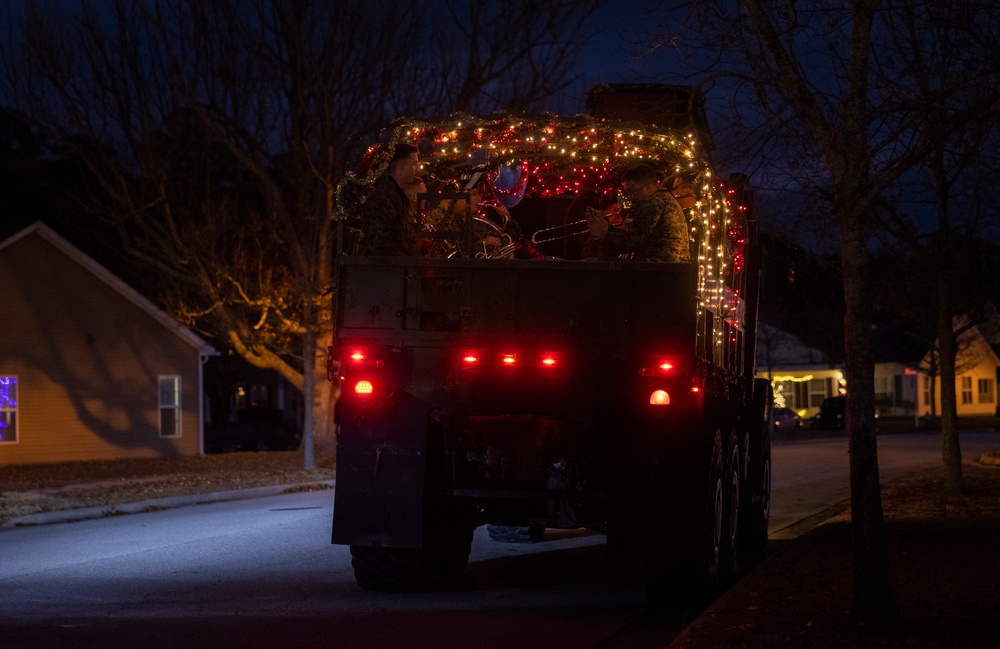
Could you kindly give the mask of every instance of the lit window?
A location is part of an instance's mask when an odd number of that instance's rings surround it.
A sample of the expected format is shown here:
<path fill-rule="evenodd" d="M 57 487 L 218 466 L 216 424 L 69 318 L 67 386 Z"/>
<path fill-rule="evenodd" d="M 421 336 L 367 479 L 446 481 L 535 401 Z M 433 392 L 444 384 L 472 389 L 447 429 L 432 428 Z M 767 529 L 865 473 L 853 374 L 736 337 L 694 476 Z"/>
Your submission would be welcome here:
<path fill-rule="evenodd" d="M 828 388 L 828 380 L 824 378 L 812 379 L 808 380 L 809 402 L 809 407 L 817 407 L 821 406 L 826 397 L 830 396 Z"/>
<path fill-rule="evenodd" d="M 994 403 L 995 400 L 994 379 L 978 379 L 978 403 Z"/>
<path fill-rule="evenodd" d="M 16 443 L 18 439 L 17 417 L 18 405 L 17 387 L 18 383 L 17 377 L 12 376 L 0 375 L 0 443 Z"/>
<path fill-rule="evenodd" d="M 159 376 L 159 433 L 161 437 L 177 437 L 181 435 L 180 376 Z"/>
<path fill-rule="evenodd" d="M 960 376 L 961 394 L 961 404 L 973 404 L 972 389 L 972 376 Z"/>

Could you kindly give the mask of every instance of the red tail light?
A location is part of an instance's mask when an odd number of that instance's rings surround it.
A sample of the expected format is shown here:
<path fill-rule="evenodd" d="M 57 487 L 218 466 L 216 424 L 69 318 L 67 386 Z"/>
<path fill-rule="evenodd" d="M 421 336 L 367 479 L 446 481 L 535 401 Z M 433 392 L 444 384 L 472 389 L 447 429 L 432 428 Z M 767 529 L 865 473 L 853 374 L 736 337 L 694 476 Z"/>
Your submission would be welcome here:
<path fill-rule="evenodd" d="M 373 394 L 374 390 L 374 386 L 370 381 L 366 380 L 359 380 L 354 387 L 354 393 L 360 396 L 365 396 Z"/>
<path fill-rule="evenodd" d="M 457 358 L 459 365 L 467 368 L 480 365 L 484 371 L 498 366 L 517 367 L 525 370 L 558 368 L 563 363 L 558 354 L 549 352 L 519 352 L 467 351 Z"/>
<path fill-rule="evenodd" d="M 662 376 L 666 374 L 670 374 L 674 372 L 676 366 L 673 360 L 651 358 L 643 361 L 643 366 L 640 367 L 639 372 L 640 376 Z"/>
<path fill-rule="evenodd" d="M 665 406 L 670 404 L 670 396 L 668 392 L 662 389 L 658 389 L 651 393 L 649 400 L 649 404 L 656 406 Z"/>

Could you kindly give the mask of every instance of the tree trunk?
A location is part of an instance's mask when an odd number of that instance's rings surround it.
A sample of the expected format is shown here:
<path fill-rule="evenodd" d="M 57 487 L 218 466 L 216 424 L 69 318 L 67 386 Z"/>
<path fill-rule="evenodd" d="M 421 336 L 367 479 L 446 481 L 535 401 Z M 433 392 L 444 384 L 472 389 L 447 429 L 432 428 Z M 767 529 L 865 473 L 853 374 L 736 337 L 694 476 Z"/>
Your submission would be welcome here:
<path fill-rule="evenodd" d="M 340 393 L 339 383 L 328 380 L 327 356 L 329 347 L 333 344 L 334 322 L 334 301 L 337 293 L 332 292 L 333 278 L 333 264 L 336 248 L 336 229 L 333 225 L 334 199 L 332 185 L 328 183 L 327 188 L 325 225 L 320 230 L 318 240 L 326 243 L 319 248 L 316 269 L 318 287 L 326 287 L 316 308 L 315 344 L 313 370 L 316 377 L 311 395 L 314 401 L 314 433 L 316 448 L 321 459 L 327 463 L 335 460 L 337 440 L 336 436 L 335 405 Z"/>
<path fill-rule="evenodd" d="M 847 405 L 847 424 L 850 458 L 852 529 L 853 595 L 851 614 L 854 620 L 869 623 L 890 623 L 898 618 L 892 586 L 881 496 L 875 432 L 874 371 L 871 332 L 872 313 L 868 285 L 868 259 L 862 224 L 864 220 L 850 214 L 841 224 L 845 303 L 846 309 L 845 322 L 846 373 L 848 394 Z"/>
<path fill-rule="evenodd" d="M 303 368 L 303 398 L 304 410 L 302 443 L 304 459 L 304 469 L 311 470 L 316 469 L 315 458 L 315 432 L 314 403 L 315 363 L 310 362 L 315 352 L 316 346 L 316 337 L 311 327 L 307 327 L 303 344 L 304 359 Z"/>
<path fill-rule="evenodd" d="M 327 380 L 327 348 L 332 342 L 332 336 L 330 332 L 324 332 L 317 336 L 316 361 L 314 368 L 316 379 L 314 385 L 314 433 L 316 449 L 320 458 L 327 462 L 334 458 L 336 453 L 336 425 L 334 415 L 336 402 L 339 395 L 339 386 L 333 382 Z"/>
<path fill-rule="evenodd" d="M 958 430 L 956 376 L 957 338 L 954 328 L 948 279 L 945 272 L 939 272 L 937 276 L 938 307 L 936 321 L 938 341 L 939 370 L 941 379 L 941 426 L 944 479 L 943 489 L 946 496 L 953 497 L 961 496 L 964 490 L 961 461 L 961 453 Z"/>

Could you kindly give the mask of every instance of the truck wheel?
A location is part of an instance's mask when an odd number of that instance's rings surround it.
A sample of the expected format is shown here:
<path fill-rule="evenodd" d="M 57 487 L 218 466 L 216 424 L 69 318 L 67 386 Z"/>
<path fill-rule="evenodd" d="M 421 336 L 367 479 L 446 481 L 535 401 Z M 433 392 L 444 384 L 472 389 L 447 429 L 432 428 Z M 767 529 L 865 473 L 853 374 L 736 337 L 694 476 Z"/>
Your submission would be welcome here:
<path fill-rule="evenodd" d="M 420 549 L 351 546 L 352 565 L 357 583 L 363 590 L 406 592 L 461 586 L 471 549 L 473 528 L 459 521 L 439 521 L 435 523 L 429 522 L 425 547 Z"/>
<path fill-rule="evenodd" d="M 742 482 L 740 446 L 736 432 L 732 431 L 728 441 L 723 486 L 723 521 L 719 562 L 720 562 L 720 581 L 725 583 L 735 578 L 738 571 L 739 518 L 741 486 Z"/>
<path fill-rule="evenodd" d="M 652 603 L 676 605 L 703 601 L 705 597 L 717 591 L 720 583 L 720 564 L 723 552 L 727 498 L 727 485 L 725 469 L 726 456 L 723 449 L 721 432 L 716 431 L 707 469 L 704 460 L 693 461 L 688 457 L 684 463 L 676 465 L 678 479 L 677 493 L 684 493 L 683 484 L 701 483 L 702 487 L 693 491 L 698 501 L 678 502 L 671 508 L 684 513 L 669 522 L 677 538 L 667 545 L 667 549 L 650 557 L 646 578 L 646 594 Z M 691 467 L 703 467 L 694 472 Z"/>
<path fill-rule="evenodd" d="M 541 541 L 544 534 L 544 527 L 536 526 L 511 526 L 487 525 L 487 531 L 490 539 L 496 542 L 511 543 L 533 543 Z"/>
<path fill-rule="evenodd" d="M 771 446 L 769 438 L 765 437 L 760 458 L 752 460 L 748 482 L 748 488 L 744 496 L 744 505 L 741 510 L 740 530 L 740 550 L 751 555 L 762 553 L 768 543 L 768 532 L 771 490 Z"/>
<path fill-rule="evenodd" d="M 357 583 L 363 590 L 404 592 L 422 590 L 428 586 L 431 576 L 430 563 L 426 561 L 425 551 L 417 549 L 351 546 L 352 565 Z"/>

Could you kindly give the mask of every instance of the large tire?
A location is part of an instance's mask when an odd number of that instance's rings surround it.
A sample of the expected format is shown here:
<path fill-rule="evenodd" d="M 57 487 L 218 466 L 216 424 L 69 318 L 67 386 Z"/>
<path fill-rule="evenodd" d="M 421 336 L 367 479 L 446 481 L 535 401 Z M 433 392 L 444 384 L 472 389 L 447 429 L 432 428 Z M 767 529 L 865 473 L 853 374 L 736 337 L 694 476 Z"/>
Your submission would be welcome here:
<path fill-rule="evenodd" d="M 406 592 L 450 588 L 464 585 L 464 572 L 467 565 L 472 543 L 473 526 L 459 516 L 450 517 L 441 512 L 429 518 L 426 524 L 424 549 L 351 546 L 352 564 L 357 584 L 364 590 Z"/>
<path fill-rule="evenodd" d="M 667 553 L 651 554 L 646 576 L 646 594 L 652 603 L 673 605 L 705 602 L 706 598 L 717 592 L 720 585 L 720 570 L 723 553 L 727 499 L 726 494 L 726 461 L 721 432 L 714 432 L 711 450 L 707 463 L 703 457 L 678 458 L 681 462 L 675 465 L 679 482 L 675 482 L 674 492 L 684 494 L 683 483 L 688 481 L 699 486 L 688 490 L 698 501 L 676 503 L 671 509 L 685 514 L 669 522 L 677 541 L 668 545 Z"/>
<path fill-rule="evenodd" d="M 759 555 L 767 546 L 770 508 L 771 486 L 771 449 L 769 428 L 770 410 L 773 400 L 773 394 L 770 383 L 767 379 L 756 379 L 754 383 L 753 398 L 744 419 L 747 424 L 747 433 L 750 441 L 746 451 L 745 477 L 740 516 L 740 551 L 743 556 Z"/>
<path fill-rule="evenodd" d="M 765 436 L 760 458 L 751 458 L 747 492 L 744 497 L 744 505 L 741 511 L 740 550 L 745 554 L 752 556 L 761 554 L 767 546 L 771 492 L 771 446 L 769 438 Z"/>
<path fill-rule="evenodd" d="M 425 550 L 415 549 L 351 546 L 352 564 L 356 581 L 362 589 L 372 591 L 384 591 L 403 592 L 423 590 L 429 586 L 432 575 L 431 565 L 428 561 Z"/>
<path fill-rule="evenodd" d="M 509 543 L 533 543 L 541 541 L 544 533 L 544 527 L 536 526 L 511 526 L 487 525 L 487 531 L 490 539 L 496 542 Z"/>
<path fill-rule="evenodd" d="M 733 580 L 738 573 L 739 519 L 741 496 L 741 485 L 743 481 L 741 449 L 735 429 L 730 433 L 726 451 L 725 472 L 723 478 L 723 521 L 719 561 L 720 569 L 720 581 L 724 584 Z"/>

